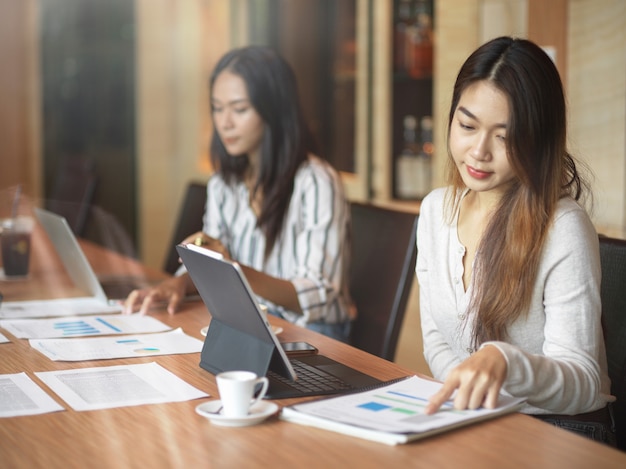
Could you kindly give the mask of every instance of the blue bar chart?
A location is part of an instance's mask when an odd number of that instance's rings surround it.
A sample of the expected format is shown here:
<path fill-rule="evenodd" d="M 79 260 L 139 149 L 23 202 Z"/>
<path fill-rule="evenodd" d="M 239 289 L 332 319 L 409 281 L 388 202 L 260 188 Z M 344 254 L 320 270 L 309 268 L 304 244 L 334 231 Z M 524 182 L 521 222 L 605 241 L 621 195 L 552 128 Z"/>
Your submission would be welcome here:
<path fill-rule="evenodd" d="M 171 328 L 154 318 L 149 316 L 117 314 L 119 315 L 93 316 L 81 316 L 57 318 L 23 319 L 0 320 L 0 327 L 6 329 L 17 337 L 30 339 L 39 338 L 84 337 L 102 335 L 111 335 L 137 333 L 163 332 Z"/>
<path fill-rule="evenodd" d="M 97 328 L 92 322 L 91 324 L 84 319 L 59 321 L 52 326 L 57 330 L 60 331 L 62 336 L 74 336 L 72 335 L 82 336 L 94 334 L 105 334 L 109 333 L 120 332 L 120 329 L 102 318 L 96 317 L 95 321 L 105 327 Z"/>
<path fill-rule="evenodd" d="M 79 320 L 77 321 L 69 321 L 57 322 L 53 327 L 60 332 L 62 336 L 83 335 L 98 334 L 101 332 L 85 321 Z"/>

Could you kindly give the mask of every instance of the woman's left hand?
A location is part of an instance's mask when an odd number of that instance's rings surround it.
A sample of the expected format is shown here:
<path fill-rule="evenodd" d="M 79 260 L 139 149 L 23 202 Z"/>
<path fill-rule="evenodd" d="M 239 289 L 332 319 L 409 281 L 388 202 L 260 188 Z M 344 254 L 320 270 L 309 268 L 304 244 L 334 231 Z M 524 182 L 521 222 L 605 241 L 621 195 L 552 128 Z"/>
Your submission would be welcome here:
<path fill-rule="evenodd" d="M 476 409 L 482 407 L 493 409 L 497 406 L 499 392 L 507 374 L 507 363 L 504 356 L 496 346 L 487 345 L 475 353 L 451 371 L 444 382 L 442 388 L 429 399 L 429 403 L 425 409 L 425 414 L 433 414 L 457 391 L 454 401 L 454 408 L 459 410 L 468 409 Z"/>

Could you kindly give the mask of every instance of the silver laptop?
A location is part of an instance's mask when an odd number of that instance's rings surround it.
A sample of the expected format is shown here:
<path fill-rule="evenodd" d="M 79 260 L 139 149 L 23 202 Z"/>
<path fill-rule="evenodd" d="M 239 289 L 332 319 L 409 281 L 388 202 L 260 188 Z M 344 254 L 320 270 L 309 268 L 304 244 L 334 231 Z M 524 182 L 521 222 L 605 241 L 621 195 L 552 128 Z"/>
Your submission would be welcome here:
<path fill-rule="evenodd" d="M 146 280 L 136 277 L 122 276 L 118 278 L 111 278 L 101 282 L 98 278 L 88 261 L 66 219 L 52 212 L 36 207 L 34 211 L 37 218 L 45 230 L 68 274 L 76 286 L 85 291 L 90 295 L 108 304 L 115 304 L 124 299 L 134 289 L 143 288 L 149 285 Z"/>

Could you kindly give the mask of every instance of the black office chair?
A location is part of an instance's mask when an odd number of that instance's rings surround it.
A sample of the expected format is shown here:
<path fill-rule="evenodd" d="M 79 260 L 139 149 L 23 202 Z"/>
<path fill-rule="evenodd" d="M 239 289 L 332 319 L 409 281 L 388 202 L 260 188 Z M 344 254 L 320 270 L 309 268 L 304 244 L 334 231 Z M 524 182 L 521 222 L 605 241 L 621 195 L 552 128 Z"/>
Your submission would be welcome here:
<path fill-rule="evenodd" d="M 205 209 L 207 193 L 206 183 L 195 182 L 191 182 L 188 186 L 180 208 L 178 219 L 168 249 L 163 268 L 164 271 L 173 275 L 180 266 L 178 253 L 176 251 L 175 246 L 188 236 L 203 229 L 203 217 Z"/>
<path fill-rule="evenodd" d="M 617 446 L 621 449 L 626 451 L 626 240 L 600 236 L 600 250 L 602 273 L 601 293 L 602 309 L 602 322 L 606 346 L 609 375 L 611 379 L 611 392 L 617 399 L 613 405 L 616 427 Z"/>
<path fill-rule="evenodd" d="M 351 344 L 358 348 L 388 360 L 394 361 L 399 336 L 412 284 L 415 276 L 417 215 L 415 214 L 352 201 L 351 206 L 352 230 L 352 242 L 350 276 L 350 291 L 358 310 L 358 315 L 352 327 Z"/>
<path fill-rule="evenodd" d="M 48 210 L 65 217 L 73 232 L 78 236 L 84 236 L 97 184 L 97 177 L 94 160 L 80 157 L 66 157 L 61 159 L 54 184 L 45 206 Z"/>

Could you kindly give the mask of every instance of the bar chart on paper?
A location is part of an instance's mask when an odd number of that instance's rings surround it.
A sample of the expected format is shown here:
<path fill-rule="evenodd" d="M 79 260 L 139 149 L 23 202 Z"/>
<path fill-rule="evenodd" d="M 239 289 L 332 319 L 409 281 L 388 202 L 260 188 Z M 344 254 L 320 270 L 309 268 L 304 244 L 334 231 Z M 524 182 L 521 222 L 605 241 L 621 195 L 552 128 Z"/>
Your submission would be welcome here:
<path fill-rule="evenodd" d="M 184 333 L 181 328 L 159 333 L 118 336 L 108 336 L 98 337 L 30 339 L 30 345 L 52 360 L 57 361 L 77 361 L 162 355 L 193 353 L 199 353 L 202 348 L 203 342 Z"/>
<path fill-rule="evenodd" d="M 20 319 L 0 320 L 0 326 L 19 338 L 33 339 L 48 338 L 62 338 L 139 333 L 163 332 L 172 329 L 152 316 L 130 315 L 112 315 L 108 315 L 33 319 Z"/>
<path fill-rule="evenodd" d="M 450 402 L 446 403 L 436 415 L 424 415 L 424 409 L 428 402 L 428 398 L 438 390 L 441 384 L 424 380 L 417 381 L 417 378 L 411 378 L 383 387 L 365 392 L 322 400 L 316 405 L 312 403 L 307 403 L 306 408 L 308 412 L 324 418 L 328 418 L 353 424 L 358 424 L 380 430 L 402 432 L 426 430 L 437 426 L 440 421 L 448 420 L 452 421 L 463 418 L 463 414 L 470 414 L 475 411 L 456 411 Z M 295 408 L 301 408 L 306 407 L 303 405 Z"/>
<path fill-rule="evenodd" d="M 283 408 L 281 418 L 292 422 L 315 426 L 322 428 L 391 444 L 405 443 L 415 439 L 513 411 L 520 407 L 525 400 L 500 395 L 498 408 L 493 409 L 455 410 L 451 402 L 445 403 L 435 414 L 425 415 L 424 410 L 429 398 L 441 388 L 441 383 L 413 376 L 366 391 L 312 401 Z"/>
<path fill-rule="evenodd" d="M 426 398 L 403 391 L 386 390 L 382 392 L 373 394 L 364 402 L 356 404 L 356 408 L 367 412 L 372 412 L 378 418 L 381 412 L 389 412 L 391 420 L 395 420 L 400 419 L 407 423 L 417 423 L 433 420 L 432 416 L 424 415 L 423 411 L 428 402 Z M 447 403 L 442 406 L 442 410 L 448 410 L 454 412 L 451 403 Z"/>
<path fill-rule="evenodd" d="M 53 325 L 54 329 L 59 331 L 59 334 L 63 336 L 72 336 L 79 335 L 77 336 L 97 334 L 103 334 L 103 329 L 95 327 L 87 321 L 81 319 L 76 321 L 65 321 L 59 322 Z M 108 329 L 111 333 L 120 332 L 119 328 L 113 325 L 108 321 L 106 321 L 101 318 L 97 318 L 96 320 L 101 322 L 105 330 Z"/>

